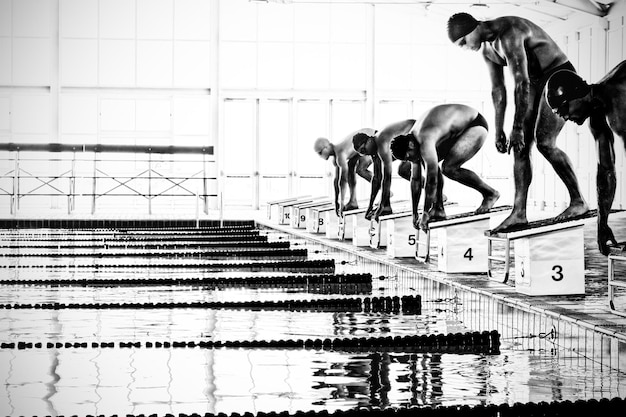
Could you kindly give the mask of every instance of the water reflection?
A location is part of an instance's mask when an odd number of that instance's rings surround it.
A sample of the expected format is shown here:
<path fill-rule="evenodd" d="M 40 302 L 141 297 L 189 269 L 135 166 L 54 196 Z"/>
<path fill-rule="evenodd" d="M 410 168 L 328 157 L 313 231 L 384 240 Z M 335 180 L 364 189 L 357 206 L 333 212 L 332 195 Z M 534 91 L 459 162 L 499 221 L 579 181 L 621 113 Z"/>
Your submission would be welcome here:
<path fill-rule="evenodd" d="M 383 353 L 376 352 L 355 354 L 311 350 L 187 349 L 114 349 L 92 350 L 50 350 L 0 351 L 0 363 L 6 378 L 0 393 L 2 409 L 13 415 L 106 414 L 198 413 L 318 410 L 332 410 L 371 406 L 390 407 L 504 403 L 618 396 L 625 377 L 611 371 L 597 376 L 565 367 L 552 356 L 532 356 L 519 351 L 495 356 L 478 355 Z"/>
<path fill-rule="evenodd" d="M 603 367 L 599 373 L 593 362 L 551 343 L 549 339 L 519 339 L 519 334 L 537 333 L 549 329 L 548 322 L 528 318 L 514 321 L 512 308 L 486 306 L 478 299 L 452 300 L 447 288 L 435 283 L 432 290 L 417 289 L 415 277 L 377 279 L 384 271 L 372 265 L 373 285 L 353 289 L 325 287 L 245 288 L 146 286 L 106 287 L 62 287 L 6 285 L 0 293 L 0 303 L 70 303 L 240 301 L 334 298 L 381 295 L 422 294 L 425 300 L 422 315 L 193 309 L 17 310 L 0 311 L 0 341 L 62 342 L 103 341 L 263 340 L 418 335 L 489 329 L 498 324 L 524 325 L 524 329 L 514 328 L 513 337 L 502 337 L 501 355 L 447 354 L 419 354 L 400 352 L 372 352 L 352 353 L 295 349 L 106 348 L 102 349 L 0 349 L 0 410 L 9 415 L 86 415 L 228 413 L 348 409 L 373 406 L 382 407 L 495 404 L 622 396 L 626 385 L 626 375 Z M 0 268 L 1 279 L 35 280 L 52 278 L 95 279 L 141 278 L 158 279 L 175 275 L 182 278 L 215 277 L 219 273 L 190 269 L 168 269 L 150 268 L 143 270 L 77 269 L 70 266 L 99 260 L 59 258 L 51 262 L 68 268 Z M 349 273 L 364 272 L 364 266 L 344 262 L 336 272 Z M 560 329 L 560 341 L 579 338 L 577 332 Z M 43 258 L 21 258 L 14 263 L 23 266 L 47 260 Z M 337 260 L 353 261 L 353 254 L 331 254 Z M 286 273 L 258 272 L 254 276 L 280 276 Z M 232 271 L 219 276 L 251 275 Z M 319 258 L 330 257 L 328 252 L 315 255 Z"/>

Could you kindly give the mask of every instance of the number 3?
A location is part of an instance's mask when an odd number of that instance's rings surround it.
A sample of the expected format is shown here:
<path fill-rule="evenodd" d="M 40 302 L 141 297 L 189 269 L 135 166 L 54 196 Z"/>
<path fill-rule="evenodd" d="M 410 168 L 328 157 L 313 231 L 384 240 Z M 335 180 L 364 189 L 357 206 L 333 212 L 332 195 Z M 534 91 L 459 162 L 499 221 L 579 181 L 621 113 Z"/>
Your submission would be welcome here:
<path fill-rule="evenodd" d="M 554 265 L 552 269 L 556 274 L 557 275 L 552 275 L 552 279 L 556 281 L 561 281 L 564 277 L 563 272 L 562 274 L 563 269 L 562 266 L 558 265 Z"/>

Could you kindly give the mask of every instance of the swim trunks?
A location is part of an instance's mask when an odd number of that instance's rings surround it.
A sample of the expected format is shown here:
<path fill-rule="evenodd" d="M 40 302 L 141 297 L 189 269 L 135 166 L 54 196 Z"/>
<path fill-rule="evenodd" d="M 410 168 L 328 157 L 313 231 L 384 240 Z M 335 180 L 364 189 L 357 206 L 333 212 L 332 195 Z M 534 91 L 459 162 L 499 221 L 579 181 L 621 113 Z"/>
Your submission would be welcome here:
<path fill-rule="evenodd" d="M 475 126 L 481 126 L 483 127 L 487 130 L 489 130 L 487 121 L 486 120 L 482 115 L 481 113 L 478 113 L 476 117 L 473 121 L 469 123 L 465 130 Z"/>

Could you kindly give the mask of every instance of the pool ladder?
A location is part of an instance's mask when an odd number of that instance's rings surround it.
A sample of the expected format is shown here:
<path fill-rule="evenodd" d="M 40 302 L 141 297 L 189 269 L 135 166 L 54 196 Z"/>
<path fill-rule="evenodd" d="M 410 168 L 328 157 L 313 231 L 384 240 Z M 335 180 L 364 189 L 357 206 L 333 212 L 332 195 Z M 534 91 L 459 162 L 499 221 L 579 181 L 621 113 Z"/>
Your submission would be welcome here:
<path fill-rule="evenodd" d="M 626 318 L 626 311 L 617 311 L 614 304 L 615 288 L 626 288 L 626 281 L 620 280 L 615 279 L 615 262 L 626 262 L 626 255 L 609 254 L 608 259 L 608 291 L 609 305 L 612 312 L 613 313 Z"/>

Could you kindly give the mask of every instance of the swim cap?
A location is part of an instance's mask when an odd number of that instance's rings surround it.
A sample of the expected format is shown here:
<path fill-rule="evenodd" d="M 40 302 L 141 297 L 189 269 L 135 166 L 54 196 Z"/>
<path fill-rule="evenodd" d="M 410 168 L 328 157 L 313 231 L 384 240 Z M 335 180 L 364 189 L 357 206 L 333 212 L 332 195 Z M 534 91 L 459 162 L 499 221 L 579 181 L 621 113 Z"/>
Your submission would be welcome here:
<path fill-rule="evenodd" d="M 465 36 L 471 32 L 477 27 L 479 22 L 472 16 L 467 13 L 461 12 L 453 15 L 449 18 L 447 27 L 448 31 L 448 35 L 450 39 L 453 43 L 462 37 Z"/>
<path fill-rule="evenodd" d="M 583 97 L 590 91 L 590 86 L 579 76 L 574 71 L 568 70 L 560 70 L 552 74 L 548 80 L 545 93 L 547 102 L 552 109 L 557 109 L 567 101 Z"/>
<path fill-rule="evenodd" d="M 405 160 L 409 145 L 409 139 L 410 141 L 409 135 L 401 135 L 393 138 L 390 143 L 390 149 L 393 157 L 398 160 Z"/>
<path fill-rule="evenodd" d="M 365 133 L 361 132 L 359 132 L 353 136 L 353 146 L 355 150 L 357 150 L 361 147 L 365 145 L 366 143 L 370 138 L 370 136 Z"/>

